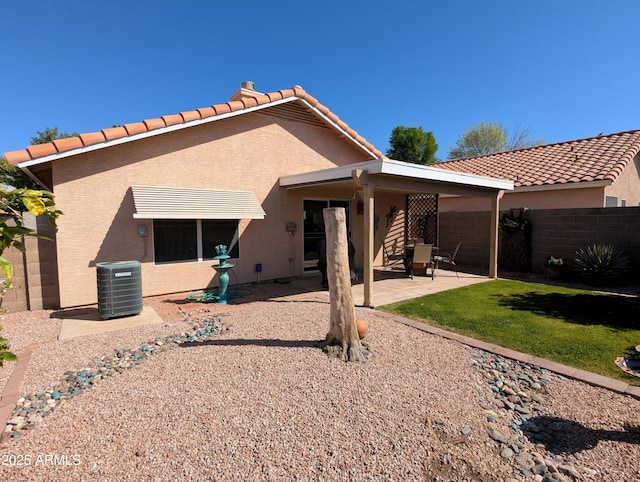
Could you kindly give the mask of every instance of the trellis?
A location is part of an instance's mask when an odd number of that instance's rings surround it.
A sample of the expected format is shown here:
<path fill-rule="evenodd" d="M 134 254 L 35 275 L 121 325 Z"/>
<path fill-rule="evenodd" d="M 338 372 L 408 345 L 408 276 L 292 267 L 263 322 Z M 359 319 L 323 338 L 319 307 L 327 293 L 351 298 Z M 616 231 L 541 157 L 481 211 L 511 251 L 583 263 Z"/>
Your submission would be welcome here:
<path fill-rule="evenodd" d="M 437 245 L 438 227 L 438 194 L 412 194 L 407 196 L 407 210 L 406 235 L 408 240 L 423 239 L 425 243 Z"/>

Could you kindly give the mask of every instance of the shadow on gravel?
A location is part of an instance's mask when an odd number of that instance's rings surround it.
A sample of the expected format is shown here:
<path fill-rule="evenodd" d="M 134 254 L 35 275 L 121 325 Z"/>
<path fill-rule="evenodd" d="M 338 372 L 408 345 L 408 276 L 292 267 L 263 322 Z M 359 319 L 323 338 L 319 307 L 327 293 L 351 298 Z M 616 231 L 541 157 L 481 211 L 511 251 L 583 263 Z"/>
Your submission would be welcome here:
<path fill-rule="evenodd" d="M 204 346 L 258 346 L 273 347 L 296 348 L 315 348 L 320 349 L 324 346 L 325 340 L 320 340 L 316 341 L 312 340 L 293 340 L 271 339 L 215 339 L 217 340 L 212 340 L 188 342 L 181 343 L 179 348 L 186 348 Z"/>
<path fill-rule="evenodd" d="M 543 443 L 547 450 L 555 454 L 572 454 L 593 448 L 601 441 L 610 441 L 634 444 L 640 444 L 640 426 L 638 421 L 629 422 L 622 431 L 610 430 L 598 430 L 590 429 L 576 422 L 558 417 L 538 416 L 530 419 L 522 425 L 525 434 L 532 443 Z"/>

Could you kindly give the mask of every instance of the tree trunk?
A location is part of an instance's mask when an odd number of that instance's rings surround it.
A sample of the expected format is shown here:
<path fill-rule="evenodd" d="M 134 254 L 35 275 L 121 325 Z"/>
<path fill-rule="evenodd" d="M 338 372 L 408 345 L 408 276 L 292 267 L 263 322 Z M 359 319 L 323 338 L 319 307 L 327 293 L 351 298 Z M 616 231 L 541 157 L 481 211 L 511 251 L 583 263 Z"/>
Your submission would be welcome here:
<path fill-rule="evenodd" d="M 325 349 L 328 353 L 346 361 L 363 362 L 372 355 L 361 343 L 357 330 L 354 304 L 351 283 L 348 256 L 348 244 L 346 226 L 345 208 L 325 208 L 323 212 L 326 236 L 327 276 L 329 285 L 330 303 L 330 327 L 326 342 Z"/>

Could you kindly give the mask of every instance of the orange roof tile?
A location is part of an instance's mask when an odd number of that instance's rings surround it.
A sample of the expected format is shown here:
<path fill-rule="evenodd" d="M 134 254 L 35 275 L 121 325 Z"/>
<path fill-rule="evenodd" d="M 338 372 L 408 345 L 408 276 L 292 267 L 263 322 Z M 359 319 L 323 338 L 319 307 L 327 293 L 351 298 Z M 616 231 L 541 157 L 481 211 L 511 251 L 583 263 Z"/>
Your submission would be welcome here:
<path fill-rule="evenodd" d="M 640 129 L 582 139 L 545 145 L 469 158 L 447 161 L 433 164 L 434 167 L 460 172 L 512 180 L 515 188 L 522 187 L 586 182 L 607 180 L 614 182 L 640 150 Z"/>
<path fill-rule="evenodd" d="M 102 132 L 107 140 L 110 140 L 127 136 L 127 132 L 125 128 L 123 127 L 115 127 L 111 128 L 107 128 L 102 130 Z"/>
<path fill-rule="evenodd" d="M 107 142 L 114 139 L 125 138 L 170 126 L 184 124 L 195 121 L 233 112 L 241 113 L 243 110 L 263 106 L 268 107 L 270 103 L 287 99 L 304 101 L 321 115 L 325 117 L 327 122 L 333 124 L 374 156 L 380 158 L 385 157 L 383 153 L 377 149 L 326 107 L 320 103 L 299 86 L 265 94 L 246 95 L 241 99 L 198 109 L 127 124 L 121 127 L 107 128 L 101 131 L 82 134 L 76 137 L 57 140 L 51 143 L 34 146 L 30 146 L 25 149 L 5 153 L 5 157 L 10 164 L 14 165 L 29 161 L 36 161 L 40 158 L 53 155 L 66 153 L 84 147 Z"/>
<path fill-rule="evenodd" d="M 53 142 L 58 152 L 60 152 L 77 148 L 81 148 L 83 145 L 81 139 L 78 137 L 72 137 L 70 138 L 65 138 L 54 140 Z"/>

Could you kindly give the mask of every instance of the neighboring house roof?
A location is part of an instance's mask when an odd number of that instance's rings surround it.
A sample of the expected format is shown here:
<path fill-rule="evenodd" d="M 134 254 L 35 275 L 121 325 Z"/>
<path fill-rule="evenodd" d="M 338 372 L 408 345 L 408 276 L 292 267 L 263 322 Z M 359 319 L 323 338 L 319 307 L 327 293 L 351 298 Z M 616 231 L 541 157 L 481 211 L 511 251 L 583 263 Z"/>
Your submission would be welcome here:
<path fill-rule="evenodd" d="M 25 149 L 5 153 L 6 160 L 11 164 L 20 167 L 27 167 L 65 157 L 126 142 L 249 112 L 260 111 L 269 107 L 274 115 L 315 125 L 333 128 L 350 140 L 367 153 L 372 159 L 384 157 L 382 153 L 323 105 L 299 86 L 266 94 L 253 91 L 253 82 L 244 82 L 241 89 L 228 102 L 181 113 L 164 116 L 84 134 L 74 137 L 59 139 L 49 143 L 29 146 Z"/>
<path fill-rule="evenodd" d="M 454 160 L 433 164 L 434 167 L 455 171 L 512 180 L 516 189 L 528 187 L 558 185 L 599 181 L 614 182 L 640 150 L 640 130 L 635 130 L 551 144 L 469 158 Z"/>

